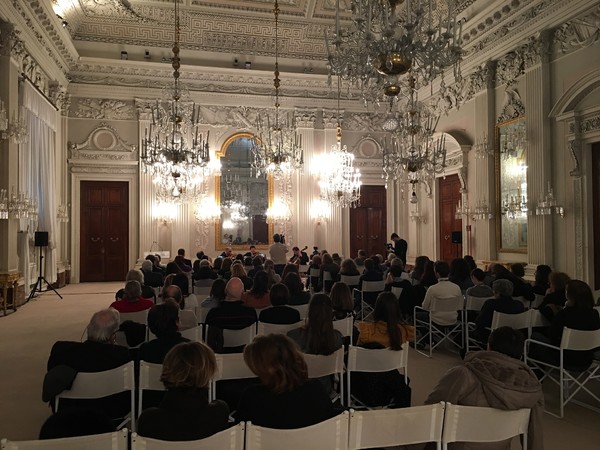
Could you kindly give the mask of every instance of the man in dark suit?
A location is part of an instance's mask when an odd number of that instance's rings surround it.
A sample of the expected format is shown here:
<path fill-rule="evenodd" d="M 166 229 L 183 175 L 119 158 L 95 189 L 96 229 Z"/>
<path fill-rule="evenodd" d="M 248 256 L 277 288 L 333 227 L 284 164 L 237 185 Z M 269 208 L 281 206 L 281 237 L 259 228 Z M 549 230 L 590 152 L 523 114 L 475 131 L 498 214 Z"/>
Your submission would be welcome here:
<path fill-rule="evenodd" d="M 60 366 L 67 366 L 78 372 L 101 372 L 116 368 L 128 363 L 132 359 L 127 348 L 116 344 L 116 334 L 119 328 L 120 316 L 118 311 L 111 308 L 94 313 L 87 327 L 87 340 L 83 342 L 59 341 L 53 345 L 47 364 L 48 371 Z M 129 410 L 129 394 L 125 392 L 96 400 L 61 400 L 61 405 L 73 404 L 77 401 L 77 406 L 91 406 L 104 410 L 111 418 L 123 417 Z"/>
<path fill-rule="evenodd" d="M 395 255 L 403 261 L 404 265 L 406 265 L 407 244 L 407 240 L 401 239 L 397 233 L 391 233 L 391 239 L 394 243 L 393 245 L 393 249 L 390 249 Z"/>
<path fill-rule="evenodd" d="M 190 268 L 193 267 L 192 262 L 190 259 L 185 258 L 185 249 L 181 248 L 177 251 L 178 256 L 182 256 L 184 259 L 184 263 L 190 267 Z"/>
<path fill-rule="evenodd" d="M 144 260 L 141 266 L 141 270 L 144 276 L 144 285 L 152 287 L 152 288 L 157 287 L 162 287 L 164 283 L 163 275 L 158 272 L 154 272 L 152 262 L 148 260 Z"/>

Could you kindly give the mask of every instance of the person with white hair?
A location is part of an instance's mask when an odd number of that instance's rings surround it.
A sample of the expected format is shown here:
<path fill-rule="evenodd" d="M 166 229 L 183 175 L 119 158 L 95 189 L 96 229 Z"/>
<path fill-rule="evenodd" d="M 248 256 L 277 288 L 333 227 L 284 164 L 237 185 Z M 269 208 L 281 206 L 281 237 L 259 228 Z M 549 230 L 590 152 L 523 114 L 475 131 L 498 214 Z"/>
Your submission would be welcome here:
<path fill-rule="evenodd" d="M 141 286 L 142 293 L 141 295 L 143 298 L 150 299 L 156 304 L 156 293 L 153 288 L 145 284 L 144 281 L 145 277 L 143 272 L 138 269 L 132 269 L 127 272 L 125 280 L 126 283 L 130 281 L 137 281 Z M 115 295 L 115 300 L 121 300 L 124 296 L 124 288 L 120 288 Z"/>
<path fill-rule="evenodd" d="M 146 310 L 150 308 L 154 305 L 153 301 L 142 296 L 142 288 L 140 283 L 136 280 L 131 280 L 126 283 L 124 290 L 123 298 L 112 303 L 110 307 L 115 309 L 120 312 L 125 313 L 137 312 Z"/>

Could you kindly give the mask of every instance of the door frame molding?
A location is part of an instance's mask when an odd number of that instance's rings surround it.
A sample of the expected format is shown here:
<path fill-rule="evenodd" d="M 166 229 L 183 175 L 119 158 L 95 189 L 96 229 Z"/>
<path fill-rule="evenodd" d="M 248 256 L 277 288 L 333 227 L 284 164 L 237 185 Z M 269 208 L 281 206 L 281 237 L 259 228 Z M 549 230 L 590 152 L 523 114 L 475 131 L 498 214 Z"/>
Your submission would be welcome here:
<path fill-rule="evenodd" d="M 139 173 L 138 154 L 135 145 L 130 145 L 123 140 L 115 129 L 104 123 L 100 123 L 90 133 L 85 141 L 79 144 L 69 143 L 70 191 L 71 205 L 71 242 L 70 246 L 71 268 L 71 283 L 80 283 L 80 264 L 81 216 L 80 204 L 81 200 L 80 185 L 81 181 L 124 181 L 128 183 L 128 212 L 129 216 L 128 239 L 128 268 L 135 267 L 138 254 L 137 250 L 139 230 Z"/>

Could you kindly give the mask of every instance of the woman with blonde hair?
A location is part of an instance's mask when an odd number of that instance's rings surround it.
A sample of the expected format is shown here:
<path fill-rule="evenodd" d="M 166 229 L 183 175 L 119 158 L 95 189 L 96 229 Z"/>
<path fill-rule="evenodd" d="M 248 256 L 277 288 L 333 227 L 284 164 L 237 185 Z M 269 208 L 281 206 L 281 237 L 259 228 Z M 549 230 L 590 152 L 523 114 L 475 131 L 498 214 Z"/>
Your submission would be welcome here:
<path fill-rule="evenodd" d="M 229 409 L 225 403 L 219 400 L 208 402 L 208 385 L 217 370 L 216 358 L 212 350 L 203 343 L 195 342 L 185 342 L 177 345 L 171 349 L 164 359 L 161 380 L 167 391 L 159 407 L 144 410 L 138 420 L 138 433 L 143 436 L 168 441 L 188 441 L 202 439 L 212 435 L 226 428 L 228 424 Z"/>
<path fill-rule="evenodd" d="M 333 406 L 325 389 L 318 380 L 309 380 L 306 362 L 292 340 L 281 334 L 270 334 L 265 336 L 257 336 L 244 350 L 244 360 L 253 373 L 260 379 L 261 384 L 247 388 L 240 400 L 235 416 L 236 421 L 249 421 L 258 426 L 280 429 L 290 429 L 306 427 L 323 421 L 333 416 Z"/>
<path fill-rule="evenodd" d="M 252 286 L 253 282 L 248 276 L 243 264 L 238 261 L 231 265 L 231 277 L 238 277 L 243 282 L 245 290 L 249 290 Z"/>

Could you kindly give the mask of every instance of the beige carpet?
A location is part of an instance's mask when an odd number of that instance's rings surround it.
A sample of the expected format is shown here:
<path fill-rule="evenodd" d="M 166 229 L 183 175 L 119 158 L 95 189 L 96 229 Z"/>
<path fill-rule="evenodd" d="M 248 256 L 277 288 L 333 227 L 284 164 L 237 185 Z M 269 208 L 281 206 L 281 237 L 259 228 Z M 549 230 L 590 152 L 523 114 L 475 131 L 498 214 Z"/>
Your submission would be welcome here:
<path fill-rule="evenodd" d="M 41 387 L 51 346 L 57 340 L 80 340 L 84 335 L 85 328 L 92 313 L 107 306 L 113 301 L 115 293 L 123 283 L 88 283 L 68 286 L 61 289 L 62 301 L 52 292 L 47 292 L 22 307 L 18 311 L 0 319 L 0 397 L 1 401 L 0 416 L 0 437 L 14 440 L 35 439 L 42 424 L 50 413 L 49 409 L 41 400 Z M 544 431 L 547 450 L 600 449 L 600 429 L 598 422 L 600 415 L 575 405 L 566 407 L 566 416 L 562 420 L 544 414 Z M 422 356 L 411 350 L 409 357 L 409 374 L 413 391 L 413 405 L 421 404 L 442 374 L 451 367 L 460 363 L 459 356 L 449 351 L 436 351 L 432 359 Z"/>

